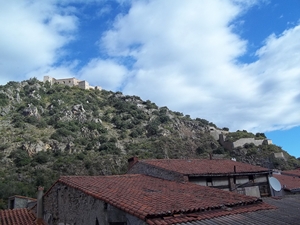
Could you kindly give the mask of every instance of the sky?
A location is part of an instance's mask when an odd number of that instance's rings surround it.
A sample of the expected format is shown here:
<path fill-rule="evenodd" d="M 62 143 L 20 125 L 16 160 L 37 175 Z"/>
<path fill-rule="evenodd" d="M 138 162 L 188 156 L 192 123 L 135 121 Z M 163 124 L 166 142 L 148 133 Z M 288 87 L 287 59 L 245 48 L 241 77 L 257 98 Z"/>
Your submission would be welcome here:
<path fill-rule="evenodd" d="M 214 123 L 220 128 L 227 127 L 230 131 L 243 130 L 265 133 L 268 138 L 295 157 L 300 157 L 300 0 L 116 0 L 12 0 L 8 1 L 0 0 L 0 86 L 10 81 L 21 81 L 34 77 L 43 80 L 43 76 L 47 75 L 58 79 L 74 77 L 87 81 L 94 86 L 101 86 L 104 90 L 120 91 L 124 94 L 140 96 L 144 100 L 149 100 L 160 106 L 166 106 L 173 111 L 181 112 L 194 118 L 202 118 Z"/>

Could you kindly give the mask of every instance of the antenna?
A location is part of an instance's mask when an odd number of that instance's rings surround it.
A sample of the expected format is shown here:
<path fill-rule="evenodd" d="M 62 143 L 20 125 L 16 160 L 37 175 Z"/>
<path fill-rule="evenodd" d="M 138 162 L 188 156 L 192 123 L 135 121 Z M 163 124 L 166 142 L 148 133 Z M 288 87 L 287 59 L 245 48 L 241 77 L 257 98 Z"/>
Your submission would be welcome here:
<path fill-rule="evenodd" d="M 270 177 L 268 178 L 269 180 L 270 186 L 276 191 L 281 191 L 281 185 L 279 181 L 274 177 Z"/>

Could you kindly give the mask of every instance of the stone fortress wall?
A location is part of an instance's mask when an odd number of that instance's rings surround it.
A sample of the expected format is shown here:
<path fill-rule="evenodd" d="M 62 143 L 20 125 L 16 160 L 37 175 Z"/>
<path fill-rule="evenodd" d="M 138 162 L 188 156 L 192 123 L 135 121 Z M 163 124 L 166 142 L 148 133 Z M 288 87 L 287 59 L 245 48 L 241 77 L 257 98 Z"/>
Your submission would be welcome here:
<path fill-rule="evenodd" d="M 54 78 L 49 76 L 44 76 L 43 81 L 44 82 L 49 81 L 51 85 L 56 84 L 63 84 L 71 87 L 76 86 L 77 86 L 83 89 L 96 89 L 100 90 L 103 89 L 99 86 L 90 86 L 88 82 L 86 81 L 82 81 L 75 78 L 71 78 L 57 79 Z"/>
<path fill-rule="evenodd" d="M 265 145 L 269 145 L 273 144 L 271 139 L 260 139 L 256 140 L 255 138 L 241 138 L 234 142 L 226 140 L 226 135 L 230 132 L 228 131 L 221 130 L 214 128 L 216 127 L 207 127 L 207 129 L 212 137 L 220 143 L 225 149 L 232 150 L 235 148 L 239 147 L 243 147 L 245 144 L 249 144 L 253 143 L 256 146 Z M 272 155 L 276 158 L 280 158 L 285 160 L 285 156 L 284 156 L 283 152 L 279 152 L 281 153 L 275 153 Z"/>

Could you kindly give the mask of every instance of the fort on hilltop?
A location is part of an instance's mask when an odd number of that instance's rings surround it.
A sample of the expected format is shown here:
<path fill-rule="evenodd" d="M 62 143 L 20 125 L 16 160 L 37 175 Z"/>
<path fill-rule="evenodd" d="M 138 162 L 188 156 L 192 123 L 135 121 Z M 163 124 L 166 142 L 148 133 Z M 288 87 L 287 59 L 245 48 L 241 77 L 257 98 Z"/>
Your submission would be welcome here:
<path fill-rule="evenodd" d="M 83 89 L 96 89 L 100 90 L 103 89 L 99 86 L 90 86 L 88 82 L 84 80 L 82 81 L 75 78 L 71 78 L 57 79 L 54 78 L 49 76 L 44 76 L 43 81 L 44 82 L 49 81 L 51 85 L 56 84 L 63 84 L 71 87 L 76 86 L 77 86 Z"/>

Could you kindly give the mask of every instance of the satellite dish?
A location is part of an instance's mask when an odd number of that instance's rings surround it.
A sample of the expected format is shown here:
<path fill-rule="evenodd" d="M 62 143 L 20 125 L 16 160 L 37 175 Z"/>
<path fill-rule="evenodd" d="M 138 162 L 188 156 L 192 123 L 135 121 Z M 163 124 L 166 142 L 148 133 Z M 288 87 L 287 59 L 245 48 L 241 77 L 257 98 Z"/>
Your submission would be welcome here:
<path fill-rule="evenodd" d="M 269 182 L 271 187 L 276 191 L 281 191 L 281 185 L 279 181 L 274 177 L 269 177 Z"/>

